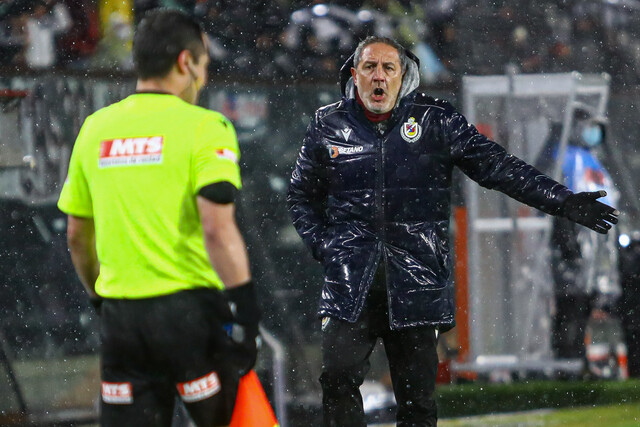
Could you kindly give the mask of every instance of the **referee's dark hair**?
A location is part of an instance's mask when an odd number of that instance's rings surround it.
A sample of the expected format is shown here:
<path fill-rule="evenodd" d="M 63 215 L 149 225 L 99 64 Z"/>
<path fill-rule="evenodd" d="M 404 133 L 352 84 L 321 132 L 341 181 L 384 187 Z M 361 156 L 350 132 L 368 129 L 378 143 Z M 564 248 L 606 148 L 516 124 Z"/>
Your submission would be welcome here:
<path fill-rule="evenodd" d="M 159 78 L 166 76 L 176 62 L 181 51 L 189 50 L 197 63 L 198 59 L 206 50 L 203 40 L 203 30 L 197 21 L 188 15 L 178 10 L 162 8 L 148 11 L 137 26 L 133 41 L 133 57 L 137 74 L 140 79 Z"/>

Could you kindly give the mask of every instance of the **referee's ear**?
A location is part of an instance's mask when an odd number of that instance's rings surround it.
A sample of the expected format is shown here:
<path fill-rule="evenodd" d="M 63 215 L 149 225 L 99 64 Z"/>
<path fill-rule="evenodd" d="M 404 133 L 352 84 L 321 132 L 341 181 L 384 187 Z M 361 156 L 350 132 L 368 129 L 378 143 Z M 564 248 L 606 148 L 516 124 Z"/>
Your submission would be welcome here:
<path fill-rule="evenodd" d="M 183 75 L 190 75 L 193 77 L 193 73 L 192 67 L 190 63 L 194 62 L 196 58 L 194 58 L 192 54 L 188 49 L 183 49 L 180 53 L 177 58 L 176 63 L 179 73 Z"/>

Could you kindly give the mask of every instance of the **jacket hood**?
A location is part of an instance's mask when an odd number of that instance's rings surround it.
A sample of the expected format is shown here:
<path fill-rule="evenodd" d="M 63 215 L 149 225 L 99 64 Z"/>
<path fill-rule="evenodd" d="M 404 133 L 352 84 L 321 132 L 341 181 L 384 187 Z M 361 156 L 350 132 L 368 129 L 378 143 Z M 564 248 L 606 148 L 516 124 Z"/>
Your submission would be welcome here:
<path fill-rule="evenodd" d="M 419 59 L 412 52 L 405 48 L 405 52 L 409 60 L 408 66 L 406 70 L 396 103 L 396 106 L 400 100 L 418 87 L 420 82 L 419 69 Z M 340 75 L 341 93 L 343 97 L 350 98 L 355 98 L 355 87 L 350 70 L 353 66 L 354 58 L 354 54 L 352 54 L 343 65 L 340 70 Z"/>

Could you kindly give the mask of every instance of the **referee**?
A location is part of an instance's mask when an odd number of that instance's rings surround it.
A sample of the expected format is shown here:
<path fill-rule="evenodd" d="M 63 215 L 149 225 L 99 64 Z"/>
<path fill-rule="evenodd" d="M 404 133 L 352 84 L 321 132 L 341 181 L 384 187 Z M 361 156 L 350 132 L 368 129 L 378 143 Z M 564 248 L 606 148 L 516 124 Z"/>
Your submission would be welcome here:
<path fill-rule="evenodd" d="M 101 425 L 108 426 L 170 426 L 176 396 L 180 396 L 197 426 L 228 426 L 235 400 L 239 378 L 255 364 L 259 314 L 245 244 L 235 222 L 234 197 L 241 185 L 238 144 L 233 126 L 223 115 L 194 105 L 207 79 L 208 58 L 206 40 L 197 22 L 181 12 L 161 9 L 149 12 L 139 24 L 134 38 L 133 51 L 138 78 L 136 93 L 89 116 L 84 123 L 73 149 L 68 174 L 57 206 L 68 215 L 68 244 L 76 272 L 100 312 L 102 349 Z M 225 331 L 225 323 L 238 323 L 244 331 L 244 341 L 233 341 Z"/>

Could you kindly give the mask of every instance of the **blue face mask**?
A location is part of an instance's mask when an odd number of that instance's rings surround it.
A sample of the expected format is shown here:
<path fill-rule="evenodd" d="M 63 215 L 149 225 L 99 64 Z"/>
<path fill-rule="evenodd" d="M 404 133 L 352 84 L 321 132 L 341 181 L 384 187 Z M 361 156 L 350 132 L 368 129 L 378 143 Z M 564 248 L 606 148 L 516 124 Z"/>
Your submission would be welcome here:
<path fill-rule="evenodd" d="M 581 136 L 587 147 L 595 147 L 599 145 L 602 141 L 603 136 L 601 127 L 597 125 L 591 125 L 585 127 L 582 132 Z"/>

